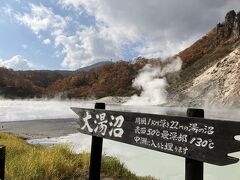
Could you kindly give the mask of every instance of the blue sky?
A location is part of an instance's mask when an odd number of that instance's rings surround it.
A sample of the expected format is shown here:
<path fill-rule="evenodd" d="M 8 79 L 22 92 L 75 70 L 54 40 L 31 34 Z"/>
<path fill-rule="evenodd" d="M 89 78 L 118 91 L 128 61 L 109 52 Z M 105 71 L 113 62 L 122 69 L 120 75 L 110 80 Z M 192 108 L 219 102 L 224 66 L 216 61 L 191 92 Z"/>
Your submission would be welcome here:
<path fill-rule="evenodd" d="M 225 13 L 235 7 L 240 7 L 240 2 L 236 0 L 227 1 L 223 0 L 187 0 L 183 1 L 175 0 L 153 0 L 149 1 L 139 0 L 120 0 L 41 0 L 37 1 L 31 0 L 0 0 L 0 66 L 4 66 L 18 70 L 35 69 L 75 69 L 89 65 L 104 60 L 118 60 L 122 59 L 127 60 L 133 59 L 139 56 L 143 56 L 148 58 L 159 57 L 163 58 L 167 56 L 174 55 L 188 46 L 215 26 L 218 22 L 223 21 Z"/>

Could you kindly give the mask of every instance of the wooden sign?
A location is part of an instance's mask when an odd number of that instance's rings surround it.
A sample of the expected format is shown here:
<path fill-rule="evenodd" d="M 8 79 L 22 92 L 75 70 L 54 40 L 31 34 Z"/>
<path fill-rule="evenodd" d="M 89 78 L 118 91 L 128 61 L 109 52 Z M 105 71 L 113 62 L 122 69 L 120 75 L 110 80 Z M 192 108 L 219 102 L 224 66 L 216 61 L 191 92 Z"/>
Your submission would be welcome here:
<path fill-rule="evenodd" d="M 92 109 L 72 108 L 72 110 L 80 116 L 78 122 L 80 126 L 79 131 L 82 133 L 121 142 L 145 148 L 163 152 L 196 160 L 222 166 L 238 162 L 239 159 L 227 156 L 230 153 L 240 151 L 240 142 L 234 139 L 234 136 L 240 134 L 240 122 L 227 121 L 184 117 L 150 114 L 126 112 Z"/>

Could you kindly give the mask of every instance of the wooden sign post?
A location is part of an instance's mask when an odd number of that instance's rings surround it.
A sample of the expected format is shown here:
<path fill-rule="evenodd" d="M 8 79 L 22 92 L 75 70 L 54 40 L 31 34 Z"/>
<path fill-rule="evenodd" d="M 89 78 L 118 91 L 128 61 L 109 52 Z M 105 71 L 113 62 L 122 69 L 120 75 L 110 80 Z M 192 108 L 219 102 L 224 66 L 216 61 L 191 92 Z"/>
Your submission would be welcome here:
<path fill-rule="evenodd" d="M 89 177 L 90 180 L 96 180 L 100 179 L 101 161 L 102 154 L 102 150 L 103 138 L 95 136 L 92 136 L 91 156 L 90 159 Z M 96 103 L 95 105 L 95 109 L 105 109 L 105 104 L 103 103 Z"/>
<path fill-rule="evenodd" d="M 185 164 L 185 180 L 203 180 L 203 173 L 204 167 L 203 162 L 187 158 L 186 157 Z M 204 118 L 204 110 L 200 109 L 192 109 L 188 108 L 187 113 L 187 117 L 197 117 Z"/>
<path fill-rule="evenodd" d="M 0 146 L 0 180 L 4 180 L 5 174 L 5 146 Z"/>
<path fill-rule="evenodd" d="M 104 138 L 153 150 L 175 155 L 187 158 L 186 163 L 186 180 L 192 180 L 191 178 L 203 173 L 203 162 L 205 162 L 221 166 L 236 163 L 239 159 L 227 156 L 230 153 L 240 151 L 240 142 L 234 139 L 235 136 L 240 134 L 240 122 L 207 119 L 203 119 L 203 110 L 189 110 L 187 115 L 195 117 L 188 117 L 172 116 L 140 113 L 113 111 L 98 109 L 91 109 L 73 108 L 71 109 L 80 116 L 78 122 L 80 126 L 79 131 L 82 133 L 97 137 Z M 199 167 L 201 171 L 194 172 Z M 201 116 L 195 114 L 201 112 Z M 193 180 L 201 180 L 196 178 Z M 96 149 L 92 149 L 93 152 Z M 201 179 L 204 176 L 200 176 Z"/>

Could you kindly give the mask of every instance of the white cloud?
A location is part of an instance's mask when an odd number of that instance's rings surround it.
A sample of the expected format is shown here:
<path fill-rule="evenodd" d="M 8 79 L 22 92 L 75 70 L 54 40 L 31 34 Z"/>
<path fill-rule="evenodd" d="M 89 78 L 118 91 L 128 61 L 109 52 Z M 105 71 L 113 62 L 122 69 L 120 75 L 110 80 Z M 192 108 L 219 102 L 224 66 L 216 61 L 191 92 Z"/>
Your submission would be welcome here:
<path fill-rule="evenodd" d="M 134 31 L 130 30 L 121 32 L 121 27 L 112 27 L 110 32 L 108 27 L 104 25 L 99 24 L 95 26 L 86 27 L 79 24 L 79 29 L 72 33 L 72 35 L 68 35 L 65 30 L 67 23 L 70 18 L 68 17 L 63 17 L 54 13 L 53 10 L 42 5 L 36 6 L 38 5 L 30 4 L 30 13 L 15 13 L 14 17 L 21 23 L 26 26 L 30 28 L 39 38 L 43 38 L 43 33 L 50 30 L 56 48 L 62 48 L 61 53 L 64 57 L 61 65 L 65 68 L 75 69 L 81 67 L 101 61 L 105 60 L 116 59 L 122 58 L 122 51 L 123 45 L 128 44 L 129 41 L 133 42 L 139 39 Z M 45 44 L 51 43 L 49 37 L 42 41 Z M 77 3 L 75 7 L 79 6 Z"/>
<path fill-rule="evenodd" d="M 1 8 L 6 15 L 11 16 L 13 12 L 13 9 L 8 5 L 5 6 Z"/>
<path fill-rule="evenodd" d="M 93 27 L 94 26 L 89 27 L 81 26 L 81 29 L 76 31 L 71 34 L 73 35 L 68 35 L 65 31 L 69 17 L 64 17 L 57 15 L 50 9 L 42 5 L 39 6 L 31 4 L 30 7 L 31 11 L 28 15 L 27 13 L 21 14 L 16 14 L 15 17 L 21 23 L 28 27 L 41 38 L 41 32 L 44 32 L 50 30 L 56 48 L 62 48 L 61 52 L 64 57 L 63 61 L 61 65 L 66 68 L 75 69 L 104 60 L 117 59 L 121 57 L 121 47 L 125 40 L 129 40 L 123 36 L 126 35 L 122 35 L 121 41 L 118 36 L 122 34 L 116 35 L 119 30 L 115 29 L 116 32 L 112 37 L 108 30 L 105 26 Z M 51 43 L 50 39 L 48 38 L 42 41 L 45 45 Z"/>
<path fill-rule="evenodd" d="M 18 21 L 27 26 L 35 33 L 37 34 L 41 31 L 45 31 L 49 29 L 53 30 L 54 32 L 59 31 L 63 31 L 67 23 L 67 19 L 59 15 L 54 14 L 51 9 L 46 7 L 42 5 L 39 6 L 32 4 L 31 3 L 30 8 L 31 12 L 22 14 L 20 12 L 19 14 L 15 14 L 15 17 Z"/>
<path fill-rule="evenodd" d="M 4 60 L 0 59 L 0 67 L 4 67 L 9 68 L 16 70 L 28 70 L 33 69 L 33 64 L 31 62 L 20 55 L 16 55 L 11 58 L 7 60 Z"/>
<path fill-rule="evenodd" d="M 59 3 L 65 7 L 71 5 L 75 8 L 77 8 L 81 5 L 81 1 L 75 0 L 59 0 Z"/>
<path fill-rule="evenodd" d="M 85 27 L 80 20 L 74 19 L 75 22 L 79 23 L 75 29 L 69 25 L 71 21 L 71 17 L 56 14 L 53 9 L 41 5 L 29 4 L 29 11 L 14 14 L 10 8 L 6 9 L 6 13 L 10 14 L 16 18 L 20 23 L 28 27 L 42 40 L 44 44 L 54 44 L 57 52 L 61 52 L 61 56 L 60 53 L 56 53 L 59 57 L 63 57 L 62 67 L 66 68 L 75 69 L 103 60 L 124 58 L 124 54 L 137 54 L 137 56 L 154 57 L 162 57 L 174 54 L 185 48 L 216 25 L 218 22 L 223 20 L 225 14 L 229 9 L 240 6 L 240 2 L 237 0 L 228 1 L 224 0 L 188 0 L 184 1 L 174 0 L 163 1 L 153 0 L 149 1 L 131 0 L 111 1 L 113 0 L 58 0 L 58 5 L 61 4 L 63 8 L 72 7 L 67 11 L 75 15 L 72 18 L 79 17 L 75 14 L 92 17 L 96 21 Z M 51 37 L 45 37 L 50 31 Z M 75 12 L 71 12 L 74 8 Z"/>
<path fill-rule="evenodd" d="M 43 43 L 47 45 L 50 44 L 51 44 L 51 40 L 48 38 L 44 40 L 43 39 Z"/>
<path fill-rule="evenodd" d="M 110 0 L 59 0 L 59 2 L 64 7 L 68 6 L 76 9 L 76 11 L 83 10 L 91 16 L 95 17 L 97 23 L 107 34 L 113 41 L 121 46 L 125 43 L 131 44 L 132 43 L 140 42 L 135 50 L 140 54 L 148 57 L 165 56 L 174 54 L 185 48 L 192 43 L 198 38 L 202 36 L 212 28 L 219 22 L 222 21 L 226 12 L 236 7 L 240 6 L 240 0 L 234 0 L 229 1 L 223 0 L 189 0 L 183 1 L 173 0 L 163 1 L 153 0 L 149 1 L 129 0 L 114 1 Z"/>
<path fill-rule="evenodd" d="M 68 67 L 73 69 L 77 67 L 80 67 L 95 63 L 96 62 L 105 60 L 109 60 L 112 58 L 118 58 L 121 56 L 119 50 L 118 52 L 119 47 L 110 39 L 109 39 L 104 35 L 99 32 L 94 28 L 93 27 L 89 27 L 77 32 L 74 36 L 67 36 L 63 35 L 61 36 L 57 36 L 55 42 L 56 46 L 62 45 L 63 47 L 62 54 L 66 55 L 65 56 L 63 63 L 62 61 L 62 66 L 64 67 Z"/>

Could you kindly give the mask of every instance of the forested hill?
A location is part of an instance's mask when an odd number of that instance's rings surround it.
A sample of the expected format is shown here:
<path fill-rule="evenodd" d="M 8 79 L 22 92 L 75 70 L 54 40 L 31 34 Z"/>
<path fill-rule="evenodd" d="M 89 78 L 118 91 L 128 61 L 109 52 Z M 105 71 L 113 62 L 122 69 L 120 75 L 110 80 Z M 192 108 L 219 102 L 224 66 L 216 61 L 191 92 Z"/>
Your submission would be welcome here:
<path fill-rule="evenodd" d="M 107 64 L 97 68 L 92 68 L 87 71 L 61 72 L 63 71 L 15 71 L 1 67 L 0 68 L 0 96 L 11 98 L 17 98 L 50 97 L 59 96 L 63 98 L 73 98 L 96 97 L 103 97 L 109 95 L 127 96 L 132 94 L 134 90 L 131 88 L 132 80 L 136 75 L 139 69 L 141 69 L 147 62 L 143 60 L 139 60 L 138 62 L 133 64 L 129 62 L 119 61 L 115 63 Z"/>
<path fill-rule="evenodd" d="M 10 69 L 7 69 L 3 67 L 0 67 L 0 96 L 6 97 L 9 98 L 26 98 L 41 97 L 47 92 L 46 89 L 53 83 L 58 80 L 62 80 L 68 76 L 68 73 L 63 73 L 55 71 L 14 71 Z"/>

